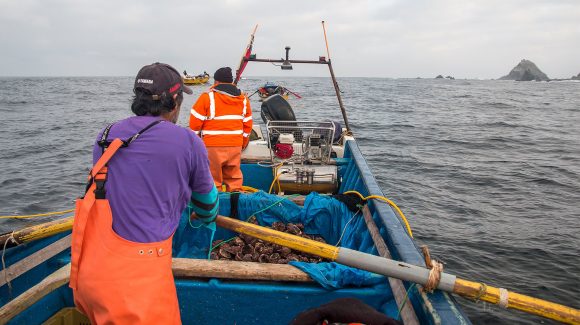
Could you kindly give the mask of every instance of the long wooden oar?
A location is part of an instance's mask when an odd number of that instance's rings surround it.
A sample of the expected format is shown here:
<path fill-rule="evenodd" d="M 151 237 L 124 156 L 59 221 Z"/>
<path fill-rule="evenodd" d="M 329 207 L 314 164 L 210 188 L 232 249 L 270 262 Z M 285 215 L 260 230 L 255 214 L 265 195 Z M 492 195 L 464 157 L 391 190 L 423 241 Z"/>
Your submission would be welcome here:
<path fill-rule="evenodd" d="M 257 90 L 253 93 L 250 95 L 246 97 L 249 98 L 250 98 L 259 91 L 259 89 Z"/>
<path fill-rule="evenodd" d="M 218 216 L 216 222 L 218 226 L 237 232 L 300 251 L 332 260 L 345 265 L 396 278 L 424 285 L 428 283 L 430 271 L 429 269 L 341 247 L 334 246 L 267 228 L 222 216 Z M 580 324 L 580 310 L 543 300 L 511 292 L 505 289 L 488 286 L 482 283 L 460 279 L 453 275 L 441 272 L 440 279 L 437 289 L 458 294 L 467 298 L 481 300 L 500 305 L 504 308 L 511 308 L 569 324 Z"/>
<path fill-rule="evenodd" d="M 298 94 L 286 88 L 285 88 L 288 92 L 292 94 L 299 99 L 300 99 L 302 98 L 303 97 Z"/>

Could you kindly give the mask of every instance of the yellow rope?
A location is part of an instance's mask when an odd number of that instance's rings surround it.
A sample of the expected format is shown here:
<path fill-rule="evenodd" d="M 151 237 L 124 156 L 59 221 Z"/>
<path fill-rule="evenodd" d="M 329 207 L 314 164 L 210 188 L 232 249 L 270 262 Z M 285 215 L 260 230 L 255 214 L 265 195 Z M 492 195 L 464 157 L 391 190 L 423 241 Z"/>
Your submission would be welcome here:
<path fill-rule="evenodd" d="M 278 174 L 278 170 L 282 165 L 283 164 L 279 164 L 275 169 L 274 174 L 276 175 L 273 180 L 269 189 L 268 193 L 272 193 L 272 190 L 274 186 L 274 184 L 277 184 L 278 186 L 278 193 L 282 192 L 281 191 L 281 187 L 278 179 L 281 174 Z"/>
<path fill-rule="evenodd" d="M 279 183 L 278 179 L 281 174 L 277 174 L 272 183 L 269 189 L 268 193 L 272 193 L 272 191 L 274 184 L 277 184 L 278 186 L 278 193 L 282 192 L 281 191 L 280 183 Z"/>
<path fill-rule="evenodd" d="M 58 211 L 45 213 L 28 215 L 14 216 L 0 216 L 0 219 L 7 219 L 11 218 L 16 219 L 25 219 L 29 218 L 47 216 L 54 215 L 58 215 L 67 213 L 75 211 L 73 210 L 75 209 L 72 209 L 68 210 Z"/>
<path fill-rule="evenodd" d="M 351 190 L 353 191 L 347 191 L 342 194 L 348 194 L 352 193 L 357 195 L 358 196 L 363 200 L 373 199 L 377 199 L 383 201 L 387 203 L 394 208 L 403 221 L 411 238 L 413 238 L 413 236 L 411 228 L 409 223 L 407 219 L 403 213 L 396 204 L 387 198 L 382 196 L 376 195 L 372 195 L 365 197 L 360 193 L 357 191 Z"/>
<path fill-rule="evenodd" d="M 254 193 L 259 191 L 259 190 L 253 187 L 247 186 L 242 186 L 242 190 L 246 192 Z"/>

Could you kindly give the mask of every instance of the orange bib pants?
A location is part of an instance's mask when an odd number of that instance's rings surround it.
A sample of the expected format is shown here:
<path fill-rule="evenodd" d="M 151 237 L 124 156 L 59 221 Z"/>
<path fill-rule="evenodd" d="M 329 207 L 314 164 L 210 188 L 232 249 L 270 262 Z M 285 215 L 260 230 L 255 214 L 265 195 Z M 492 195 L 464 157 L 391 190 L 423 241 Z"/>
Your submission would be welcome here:
<path fill-rule="evenodd" d="M 243 175 L 240 167 L 241 161 L 241 154 L 242 148 L 238 146 L 225 147 L 223 146 L 209 146 L 207 149 L 210 166 L 210 170 L 216 186 L 219 191 L 222 191 L 222 184 L 225 185 L 227 193 L 228 192 L 242 191 Z"/>
<path fill-rule="evenodd" d="M 91 172 L 92 183 L 84 198 L 77 200 L 72 236 L 70 286 L 73 290 L 75 304 L 79 310 L 89 317 L 92 324 L 181 324 L 178 301 L 171 266 L 171 248 L 172 237 L 160 242 L 148 243 L 139 243 L 128 241 L 117 235 L 112 228 L 112 214 L 108 199 L 95 199 L 96 181 L 106 179 L 106 163 L 122 143 L 117 138 L 106 151 Z"/>

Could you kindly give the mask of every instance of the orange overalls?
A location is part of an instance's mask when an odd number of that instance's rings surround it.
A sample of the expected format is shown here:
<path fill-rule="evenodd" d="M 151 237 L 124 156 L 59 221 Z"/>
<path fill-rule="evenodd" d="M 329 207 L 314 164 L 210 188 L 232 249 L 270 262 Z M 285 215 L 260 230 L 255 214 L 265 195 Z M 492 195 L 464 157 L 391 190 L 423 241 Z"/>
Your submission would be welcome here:
<path fill-rule="evenodd" d="M 212 87 L 208 92 L 202 94 L 192 108 L 190 118 L 190 128 L 202 138 L 207 149 L 210 168 L 216 186 L 220 192 L 224 183 L 228 192 L 242 190 L 243 176 L 240 168 L 242 148 L 248 144 L 252 126 L 252 113 L 249 101 L 244 94 L 235 96 Z"/>
<path fill-rule="evenodd" d="M 73 290 L 75 304 L 79 310 L 89 317 L 92 324 L 181 324 L 178 301 L 171 268 L 172 236 L 161 242 L 141 243 L 127 241 L 115 233 L 112 228 L 112 212 L 108 201 L 104 196 L 104 184 L 106 180 L 107 170 L 106 164 L 120 147 L 131 142 L 115 139 L 94 166 L 90 172 L 89 188 L 84 197 L 77 200 L 72 236 L 70 286 Z"/>

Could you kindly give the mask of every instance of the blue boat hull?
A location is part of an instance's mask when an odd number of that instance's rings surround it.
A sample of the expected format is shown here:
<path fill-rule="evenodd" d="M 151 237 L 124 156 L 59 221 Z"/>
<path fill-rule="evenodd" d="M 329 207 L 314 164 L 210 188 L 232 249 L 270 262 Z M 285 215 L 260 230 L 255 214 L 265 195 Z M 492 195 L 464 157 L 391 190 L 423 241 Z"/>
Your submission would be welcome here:
<path fill-rule="evenodd" d="M 298 313 L 342 297 L 359 298 L 376 309 L 394 318 L 398 317 L 398 309 L 388 282 L 359 287 L 352 287 L 328 290 L 315 283 L 295 283 L 242 281 L 218 279 L 175 279 L 183 324 L 286 324 Z M 402 223 L 389 206 L 381 203 L 370 203 L 370 211 L 394 258 L 408 263 L 424 266 L 423 258 L 412 239 L 408 236 Z M 420 293 L 411 283 L 405 283 L 409 299 L 421 324 L 470 324 L 454 299 L 446 293 L 438 291 L 428 295 Z M 355 141 L 347 141 L 344 157 L 335 159 L 339 169 L 340 193 L 354 189 L 365 195 L 383 195 Z M 6 285 L 0 286 L 0 306 L 5 304 L 27 290 L 58 269 L 70 262 L 70 250 L 66 250 L 11 281 L 11 289 Z M 65 285 L 55 290 L 11 320 L 9 324 L 40 324 L 62 308 L 73 306 L 71 290 Z M 31 254 L 67 235 L 60 234 L 9 249 L 4 253 L 7 266 L 24 259 Z M 267 190 L 273 180 L 271 170 L 252 164 L 243 164 L 242 169 L 245 176 L 245 185 Z M 357 247 L 350 247 L 377 255 L 372 241 L 366 233 L 363 222 L 352 226 L 357 227 L 356 232 L 362 234 L 355 241 Z M 225 207 L 220 208 L 221 213 L 227 215 Z M 232 235 L 223 232 L 221 236 Z"/>

